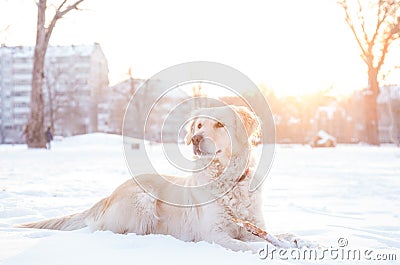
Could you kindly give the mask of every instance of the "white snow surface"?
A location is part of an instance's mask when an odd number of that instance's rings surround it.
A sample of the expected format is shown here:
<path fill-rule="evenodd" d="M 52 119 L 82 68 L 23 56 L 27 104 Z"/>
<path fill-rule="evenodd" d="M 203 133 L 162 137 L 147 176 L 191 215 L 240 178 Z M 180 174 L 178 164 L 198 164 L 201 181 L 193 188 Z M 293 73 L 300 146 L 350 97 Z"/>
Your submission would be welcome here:
<path fill-rule="evenodd" d="M 92 134 L 72 137 L 53 143 L 52 150 L 30 150 L 24 145 L 0 145 L 0 264 L 38 264 L 42 265 L 73 264 L 223 264 L 333 264 L 338 262 L 331 259 L 315 261 L 276 258 L 272 261 L 260 259 L 257 254 L 231 251 L 207 242 L 183 242 L 170 236 L 160 235 L 139 236 L 134 234 L 121 235 L 106 231 L 89 232 L 87 228 L 72 232 L 14 228 L 16 224 L 71 214 L 88 208 L 100 199 L 109 195 L 117 186 L 130 177 L 123 155 L 122 137 L 115 135 Z M 268 231 L 273 234 L 286 233 L 296 233 L 301 239 L 314 241 L 323 246 L 337 247 L 339 237 L 347 240 L 349 249 L 371 250 L 378 253 L 395 254 L 398 262 L 400 257 L 400 149 L 393 146 L 340 145 L 336 148 L 316 149 L 299 145 L 281 145 L 276 148 L 275 160 L 269 174 L 264 183 L 264 212 Z M 162 154 L 162 149 L 158 144 L 148 147 L 158 164 L 168 164 Z M 341 264 L 365 263 L 343 260 Z M 392 260 L 386 264 L 395 264 Z"/>

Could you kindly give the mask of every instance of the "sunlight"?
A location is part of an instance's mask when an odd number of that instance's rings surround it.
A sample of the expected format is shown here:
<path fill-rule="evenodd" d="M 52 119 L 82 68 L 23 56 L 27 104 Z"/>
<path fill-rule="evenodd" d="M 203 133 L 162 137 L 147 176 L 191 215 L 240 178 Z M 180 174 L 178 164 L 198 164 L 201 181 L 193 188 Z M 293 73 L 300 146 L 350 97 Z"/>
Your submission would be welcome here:
<path fill-rule="evenodd" d="M 110 86 L 128 78 L 128 68 L 133 68 L 133 77 L 145 79 L 170 66 L 184 62 L 202 60 L 222 63 L 233 67 L 246 75 L 257 84 L 261 83 L 272 89 L 279 95 L 299 95 L 332 88 L 334 94 L 346 95 L 355 90 L 365 88 L 367 84 L 366 68 L 359 55 L 359 49 L 350 31 L 344 21 L 342 11 L 335 1 L 319 1 L 315 0 L 282 2 L 276 1 L 255 1 L 246 9 L 241 4 L 224 1 L 216 3 L 208 0 L 195 6 L 197 13 L 180 11 L 193 9 L 192 4 L 176 1 L 168 2 L 148 1 L 142 2 L 130 1 L 118 2 L 120 7 L 117 12 L 109 12 L 109 1 L 100 0 L 95 3 L 87 1 L 83 2 L 83 10 L 65 18 L 58 24 L 49 43 L 53 45 L 66 45 L 99 42 L 108 60 Z M 33 45 L 35 37 L 34 29 L 36 17 L 33 1 L 22 0 L 14 1 L 0 2 L 0 30 L 9 23 L 13 24 L 7 32 L 0 32 L 0 42 L 10 45 Z M 223 18 L 218 10 L 224 10 L 228 2 L 230 8 Z M 389 69 L 393 68 L 396 60 L 388 58 Z M 23 15 L 24 21 L 10 15 L 16 13 Z M 392 82 L 399 82 L 393 73 L 388 80 Z M 180 6 L 180 10 L 169 8 L 172 6 Z"/>

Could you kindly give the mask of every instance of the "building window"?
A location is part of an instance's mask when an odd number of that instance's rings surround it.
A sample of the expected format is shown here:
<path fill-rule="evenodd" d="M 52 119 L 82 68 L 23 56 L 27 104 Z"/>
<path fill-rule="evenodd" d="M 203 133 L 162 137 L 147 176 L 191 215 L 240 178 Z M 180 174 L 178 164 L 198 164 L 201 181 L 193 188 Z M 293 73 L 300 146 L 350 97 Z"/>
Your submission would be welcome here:
<path fill-rule="evenodd" d="M 18 97 L 23 97 L 28 96 L 30 95 L 30 91 L 14 91 L 13 94 L 13 96 Z"/>
<path fill-rule="evenodd" d="M 29 107 L 29 104 L 24 102 L 16 102 L 15 104 L 14 102 L 14 107 L 20 108 L 25 107 Z"/>
<path fill-rule="evenodd" d="M 15 114 L 14 117 L 14 118 L 19 119 L 27 119 L 28 118 L 28 114 L 26 113 L 17 113 L 19 114 Z"/>

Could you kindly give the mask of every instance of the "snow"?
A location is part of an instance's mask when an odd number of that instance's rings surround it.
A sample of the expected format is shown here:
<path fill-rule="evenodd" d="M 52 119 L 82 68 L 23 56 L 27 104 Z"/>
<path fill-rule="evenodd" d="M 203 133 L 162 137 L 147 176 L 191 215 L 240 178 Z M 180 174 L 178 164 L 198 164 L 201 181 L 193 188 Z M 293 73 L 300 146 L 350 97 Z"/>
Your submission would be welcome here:
<path fill-rule="evenodd" d="M 334 137 L 330 135 L 326 132 L 324 130 L 320 130 L 317 135 L 319 139 L 317 142 L 317 144 L 322 145 L 326 144 L 329 141 L 331 141 L 336 144 L 336 140 L 335 137 Z"/>
<path fill-rule="evenodd" d="M 262 260 L 255 254 L 231 251 L 214 244 L 204 242 L 190 243 L 180 241 L 170 236 L 158 235 L 139 236 L 134 234 L 122 235 L 104 231 L 92 233 L 85 229 L 70 232 L 14 228 L 15 224 L 70 214 L 86 209 L 102 198 L 110 194 L 117 186 L 130 177 L 124 160 L 122 138 L 116 135 L 93 134 L 67 138 L 53 142 L 52 150 L 29 150 L 23 145 L 0 145 L 0 264 L 145 264 L 205 264 L 209 263 L 230 264 L 265 264 L 271 260 Z M 275 160 L 270 173 L 264 184 L 264 214 L 266 218 L 268 231 L 273 234 L 294 233 L 306 240 L 316 241 L 323 246 L 337 246 L 340 237 L 348 241 L 348 247 L 354 249 L 369 249 L 386 253 L 395 253 L 400 261 L 400 149 L 390 145 L 375 147 L 363 145 L 339 145 L 335 148 L 317 149 L 299 145 L 283 145 L 277 147 Z M 159 145 L 146 146 L 159 166 L 168 163 L 163 160 L 162 149 Z M 274 259 L 273 264 L 315 264 L 315 261 Z M 317 262 L 331 264 L 337 262 L 330 260 L 325 260 Z M 340 261 L 344 264 L 352 264 L 352 261 Z"/>

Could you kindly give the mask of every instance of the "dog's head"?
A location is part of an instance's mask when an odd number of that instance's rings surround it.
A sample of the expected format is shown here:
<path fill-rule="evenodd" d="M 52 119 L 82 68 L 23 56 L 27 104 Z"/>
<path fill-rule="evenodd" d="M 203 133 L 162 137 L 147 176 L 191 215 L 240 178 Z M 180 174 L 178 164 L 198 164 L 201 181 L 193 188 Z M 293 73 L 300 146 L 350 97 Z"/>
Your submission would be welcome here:
<path fill-rule="evenodd" d="M 185 138 L 186 145 L 193 144 L 193 151 L 195 155 L 202 156 L 215 156 L 229 159 L 234 154 L 238 154 L 251 147 L 251 142 L 259 127 L 259 123 L 254 113 L 245 107 L 233 105 L 220 107 L 197 109 L 193 114 L 194 119 L 190 122 L 188 132 Z"/>

